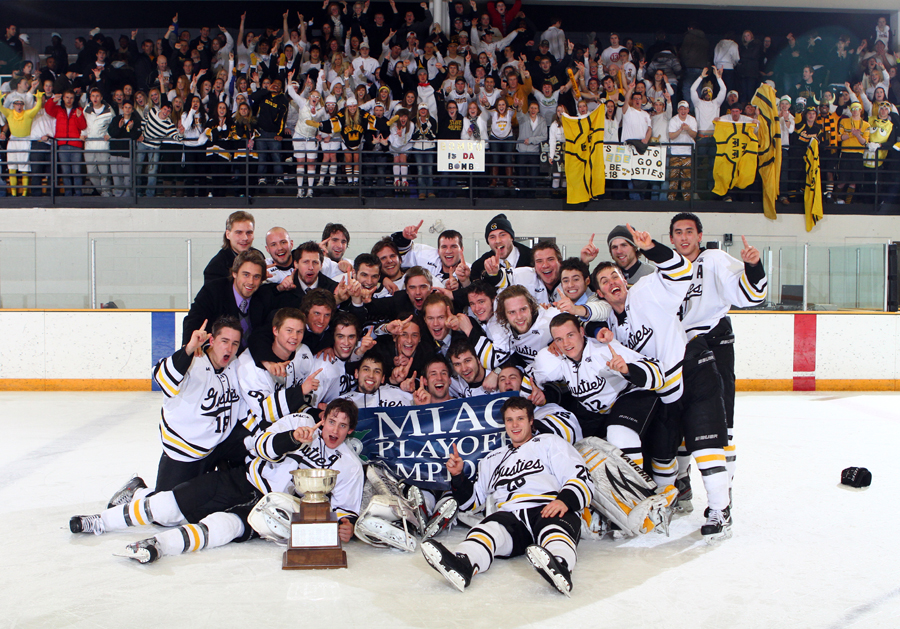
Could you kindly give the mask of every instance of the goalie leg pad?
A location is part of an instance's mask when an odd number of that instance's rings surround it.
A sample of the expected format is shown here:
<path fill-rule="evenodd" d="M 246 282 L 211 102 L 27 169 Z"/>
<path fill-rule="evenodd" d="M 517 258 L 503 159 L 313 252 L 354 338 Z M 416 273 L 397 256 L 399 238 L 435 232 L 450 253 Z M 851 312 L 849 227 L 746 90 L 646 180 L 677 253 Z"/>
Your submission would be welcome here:
<path fill-rule="evenodd" d="M 375 462 L 368 465 L 366 469 L 366 480 L 371 483 L 374 494 L 395 495 L 401 495 L 400 482 L 388 468 L 380 462 Z"/>
<path fill-rule="evenodd" d="M 354 533 L 361 541 L 377 547 L 391 547 L 408 552 L 414 552 L 417 547 L 417 539 L 402 528 L 380 517 L 368 515 L 357 520 Z"/>
<path fill-rule="evenodd" d="M 300 499 L 295 496 L 279 492 L 272 492 L 265 495 L 251 510 L 247 518 L 248 524 L 263 538 L 281 544 L 286 544 L 290 537 L 291 514 L 299 512 L 300 504 Z"/>
<path fill-rule="evenodd" d="M 392 496 L 376 495 L 369 502 L 361 514 L 355 526 L 355 535 L 364 542 L 377 547 L 389 546 L 410 552 L 416 551 L 417 540 L 409 531 L 407 520 L 402 514 L 409 511 L 407 507 L 400 505 L 397 498 Z M 402 527 L 393 523 L 398 520 L 402 523 Z"/>
<path fill-rule="evenodd" d="M 657 486 L 645 472 L 613 445 L 597 437 L 587 437 L 576 444 L 576 448 L 585 460 L 595 489 L 592 504 L 601 514 L 613 522 L 626 534 L 632 536 L 648 532 L 660 524 L 667 531 L 674 488 L 667 487 L 661 494 L 657 494 Z"/>

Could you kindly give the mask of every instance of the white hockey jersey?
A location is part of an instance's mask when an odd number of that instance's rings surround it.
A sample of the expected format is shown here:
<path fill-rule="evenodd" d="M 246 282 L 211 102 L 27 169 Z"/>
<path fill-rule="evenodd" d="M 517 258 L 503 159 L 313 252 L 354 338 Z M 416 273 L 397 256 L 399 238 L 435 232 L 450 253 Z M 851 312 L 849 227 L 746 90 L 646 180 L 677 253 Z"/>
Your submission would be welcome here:
<path fill-rule="evenodd" d="M 266 272 L 267 276 L 265 282 L 275 284 L 280 284 L 283 280 L 292 275 L 294 269 L 293 267 L 285 268 L 278 267 L 272 258 L 265 258 L 266 268 Z"/>
<path fill-rule="evenodd" d="M 358 408 L 389 407 L 409 406 L 413 404 L 413 396 L 396 386 L 389 384 L 384 384 L 374 393 L 370 394 L 366 394 L 356 390 L 344 393 L 338 397 L 354 402 Z"/>
<path fill-rule="evenodd" d="M 451 399 L 480 396 L 489 394 L 481 385 L 473 387 L 458 375 L 453 375 L 451 378 L 449 390 Z"/>
<path fill-rule="evenodd" d="M 571 444 L 553 434 L 539 434 L 517 448 L 508 444 L 491 452 L 481 459 L 471 496 L 459 505 L 461 509 L 478 511 L 492 494 L 498 510 L 513 512 L 547 504 L 567 492 L 580 511 L 588 506 L 592 498 L 592 485 L 583 459 Z"/>
<path fill-rule="evenodd" d="M 539 304 L 548 304 L 552 301 L 548 289 L 544 283 L 539 277 L 535 269 L 531 267 L 519 267 L 512 268 L 503 273 L 499 274 L 500 278 L 497 287 L 498 294 L 504 289 L 511 285 L 519 285 L 524 286 Z"/>
<path fill-rule="evenodd" d="M 546 348 L 552 340 L 549 324 L 553 317 L 561 313 L 555 308 L 547 308 L 539 307 L 537 318 L 528 331 L 521 335 L 504 326 L 499 325 L 497 330 L 490 330 L 491 338 L 491 345 L 489 349 L 482 347 L 482 351 L 488 351 L 493 354 L 486 359 L 491 369 L 502 364 L 514 354 L 518 355 L 525 361 L 526 365 L 531 365 L 540 350 Z"/>
<path fill-rule="evenodd" d="M 584 322 L 591 321 L 604 321 L 608 318 L 612 311 L 610 305 L 604 300 L 599 299 L 596 295 L 588 290 L 574 303 L 579 306 L 583 306 L 588 312 L 587 316 L 579 316 L 579 319 Z M 555 302 L 564 296 L 560 287 L 556 286 L 551 297 L 551 302 Z"/>
<path fill-rule="evenodd" d="M 339 517 L 357 517 L 360 511 L 364 478 L 362 465 L 358 457 L 345 442 L 335 449 L 327 448 L 319 432 L 310 444 L 298 444 L 291 439 L 287 451 L 279 451 L 278 443 L 285 444 L 284 437 L 278 437 L 281 433 L 292 432 L 298 427 L 315 425 L 313 418 L 304 412 L 286 416 L 275 423 L 256 440 L 252 454 L 254 458 L 248 466 L 247 478 L 252 485 L 264 493 L 275 491 L 294 494 L 294 487 L 291 472 L 297 469 L 333 469 L 340 472 L 334 489 L 330 495 L 332 510 Z"/>
<path fill-rule="evenodd" d="M 536 432 L 554 434 L 573 445 L 583 438 L 582 428 L 576 416 L 571 412 L 556 404 L 551 403 L 535 408 L 534 428 Z"/>
<path fill-rule="evenodd" d="M 408 269 L 414 266 L 420 266 L 428 270 L 434 279 L 433 284 L 442 287 L 450 275 L 443 271 L 443 264 L 438 249 L 428 245 L 415 243 L 413 242 L 407 247 L 400 247 L 401 261 L 401 268 Z"/>
<path fill-rule="evenodd" d="M 767 279 L 761 266 L 758 272 L 763 276 L 754 282 L 747 275 L 743 262 L 718 249 L 704 249 L 694 262 L 694 274 L 679 313 L 686 335 L 689 340 L 714 328 L 727 313 L 731 306 L 748 307 L 759 305 L 765 301 L 767 294 Z"/>
<path fill-rule="evenodd" d="M 620 395 L 632 390 L 637 386 L 652 390 L 660 389 L 664 382 L 662 370 L 657 360 L 645 357 L 625 347 L 617 341 L 612 341 L 615 351 L 629 364 L 629 368 L 639 372 L 638 379 L 643 375 L 644 380 L 640 384 L 636 384 L 619 372 L 609 368 L 606 363 L 613 358 L 608 346 L 594 339 L 587 338 L 581 360 L 577 362 L 563 356 L 555 356 L 548 349 L 540 350 L 532 368 L 532 374 L 540 388 L 548 382 L 565 380 L 571 393 L 585 409 L 594 413 L 606 414 Z"/>
<path fill-rule="evenodd" d="M 203 459 L 211 453 L 213 449 L 230 435 L 235 423 L 243 420 L 245 416 L 236 364 L 236 360 L 217 373 L 206 353 L 199 357 L 190 356 L 181 348 L 171 356 L 159 361 L 153 371 L 153 377 L 166 397 L 162 407 L 159 428 L 164 453 L 175 461 L 190 462 Z"/>
<path fill-rule="evenodd" d="M 316 406 L 321 403 L 327 404 L 352 388 L 355 384 L 351 375 L 347 373 L 347 363 L 337 357 L 329 359 L 322 357 L 314 357 L 310 369 L 310 373 L 314 373 L 319 369 L 323 369 L 316 377 L 320 384 L 317 390 L 311 393 L 312 402 L 310 406 Z"/>
<path fill-rule="evenodd" d="M 658 265 L 658 272 L 643 277 L 628 290 L 623 315 L 612 312 L 607 321 L 610 329 L 620 343 L 644 356 L 656 359 L 664 371 L 664 384 L 656 391 L 665 404 L 679 400 L 683 392 L 682 365 L 687 339 L 678 316 L 678 312 L 694 274 L 691 262 L 676 252 L 664 247 L 672 256 Z"/>
<path fill-rule="evenodd" d="M 294 358 L 286 365 L 286 376 L 282 378 L 275 378 L 267 370 L 256 365 L 250 351 L 245 351 L 237 360 L 237 372 L 244 400 L 248 406 L 251 414 L 268 423 L 274 422 L 279 418 L 289 414 L 287 400 L 285 396 L 285 389 L 303 382 L 310 373 L 314 358 L 308 348 L 301 344 L 295 352 Z"/>

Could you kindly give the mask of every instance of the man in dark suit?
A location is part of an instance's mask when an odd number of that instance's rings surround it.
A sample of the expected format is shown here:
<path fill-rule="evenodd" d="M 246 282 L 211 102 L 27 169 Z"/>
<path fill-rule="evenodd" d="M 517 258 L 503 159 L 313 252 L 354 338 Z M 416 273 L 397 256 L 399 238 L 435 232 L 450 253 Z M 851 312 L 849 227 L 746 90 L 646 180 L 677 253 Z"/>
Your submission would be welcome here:
<path fill-rule="evenodd" d="M 182 343 L 187 344 L 193 332 L 201 327 L 204 321 L 213 322 L 223 315 L 229 315 L 239 318 L 243 332 L 241 345 L 242 349 L 247 347 L 247 340 L 254 328 L 264 325 L 268 317 L 272 301 L 269 293 L 256 294 L 266 274 L 265 258 L 258 251 L 250 250 L 237 255 L 232 266 L 231 278 L 221 278 L 206 282 L 197 295 L 183 323 L 183 332 Z"/>
<path fill-rule="evenodd" d="M 204 271 L 204 284 L 219 278 L 230 278 L 234 260 L 239 253 L 250 250 L 259 251 L 252 248 L 255 225 L 255 220 L 252 214 L 242 211 L 236 211 L 229 215 L 223 237 L 222 249 L 211 259 Z"/>
<path fill-rule="evenodd" d="M 277 295 L 276 300 L 278 308 L 286 307 L 299 308 L 304 296 L 310 291 L 316 288 L 321 288 L 333 293 L 339 284 L 321 272 L 324 254 L 317 242 L 309 241 L 299 245 L 292 253 L 292 258 L 295 271 L 291 278 L 291 283 L 286 280 L 277 285 L 273 285 Z"/>

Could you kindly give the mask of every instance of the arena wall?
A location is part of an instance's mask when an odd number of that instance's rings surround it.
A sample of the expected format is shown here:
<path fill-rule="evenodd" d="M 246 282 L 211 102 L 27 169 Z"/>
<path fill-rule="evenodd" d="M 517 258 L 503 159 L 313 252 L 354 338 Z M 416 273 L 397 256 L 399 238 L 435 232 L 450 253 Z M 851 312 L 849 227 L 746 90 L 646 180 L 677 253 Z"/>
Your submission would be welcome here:
<path fill-rule="evenodd" d="M 6 332 L 0 340 L 0 391 L 98 391 L 151 390 L 151 369 L 157 360 L 172 353 L 180 341 L 184 311 L 32 311 L 4 310 L 0 312 L 0 327 Z M 889 313 L 802 313 L 736 312 L 732 316 L 736 337 L 736 365 L 737 387 L 739 391 L 900 391 L 900 315 Z"/>
<path fill-rule="evenodd" d="M 485 252 L 484 225 L 499 212 L 486 201 L 471 209 L 421 209 L 322 208 L 318 209 L 255 207 L 221 209 L 217 208 L 4 208 L 1 232 L 33 233 L 37 238 L 86 238 L 93 234 L 136 233 L 149 235 L 221 235 L 228 215 L 236 209 L 245 209 L 253 214 L 257 222 L 257 245 L 261 247 L 266 229 L 280 224 L 293 233 L 320 233 L 325 222 L 340 222 L 348 226 L 353 234 L 366 232 L 384 235 L 424 219 L 423 230 L 439 223 L 459 230 L 465 238 L 481 239 L 481 253 Z M 805 231 L 805 217 L 800 214 L 780 214 L 776 220 L 765 219 L 760 208 L 759 214 L 704 212 L 700 206 L 698 214 L 703 221 L 706 240 L 721 240 L 724 233 L 732 233 L 739 242 L 739 236 L 756 237 L 788 243 L 884 243 L 900 239 L 900 223 L 893 215 L 825 215 L 809 233 Z M 664 202 L 658 212 L 504 210 L 512 222 L 518 236 L 555 236 L 559 239 L 580 239 L 594 231 L 601 237 L 616 225 L 628 221 L 658 238 L 667 238 L 669 220 L 674 212 Z M 349 250 L 360 254 L 352 241 Z M 41 251 L 40 255 L 52 255 L 51 251 Z M 424 238 L 436 238 L 436 234 L 428 234 Z M 467 241 L 467 254 L 471 252 Z"/>

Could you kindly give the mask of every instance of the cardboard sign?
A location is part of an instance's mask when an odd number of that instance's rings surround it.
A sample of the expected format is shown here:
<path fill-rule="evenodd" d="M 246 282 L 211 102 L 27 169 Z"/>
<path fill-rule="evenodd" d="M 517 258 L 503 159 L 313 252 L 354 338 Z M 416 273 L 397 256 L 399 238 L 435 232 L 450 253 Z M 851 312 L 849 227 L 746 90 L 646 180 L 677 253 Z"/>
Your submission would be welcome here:
<path fill-rule="evenodd" d="M 484 141 L 438 140 L 438 172 L 485 172 Z"/>
<path fill-rule="evenodd" d="M 627 145 L 615 145 L 605 144 L 604 149 L 604 158 L 606 179 L 629 180 L 665 181 L 666 173 L 666 147 L 649 146 L 643 155 L 636 154 L 632 147 Z"/>

